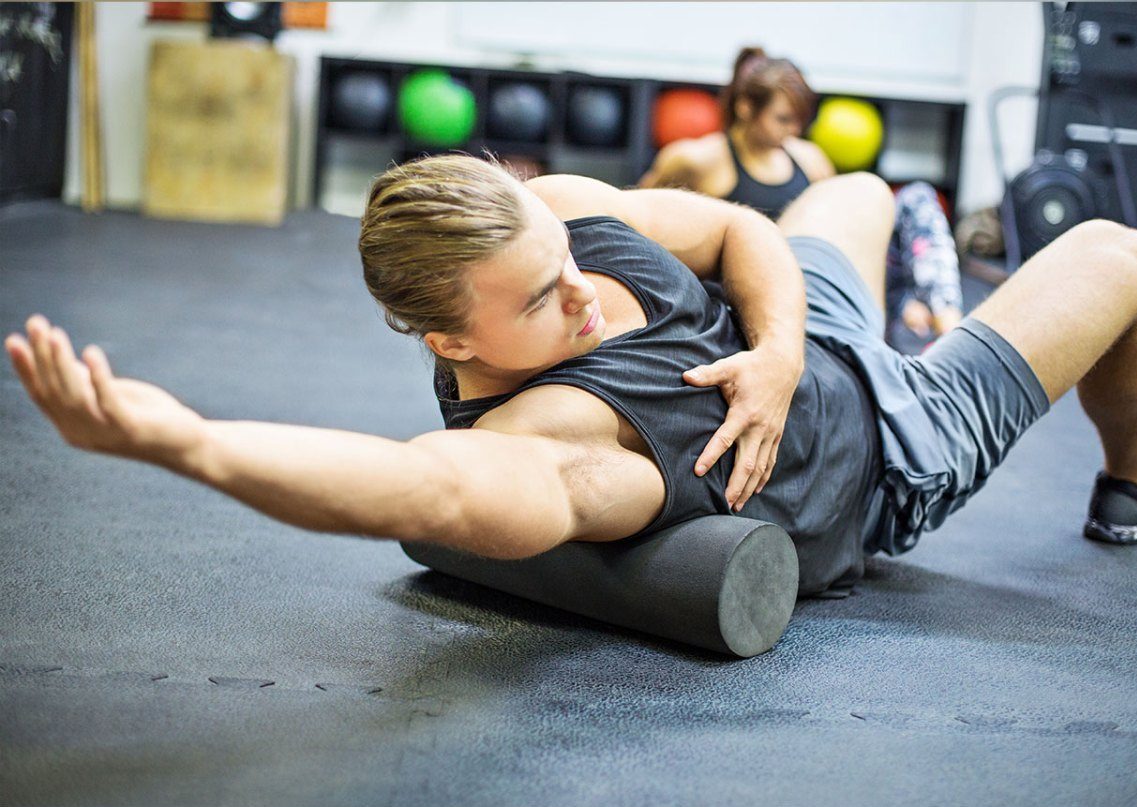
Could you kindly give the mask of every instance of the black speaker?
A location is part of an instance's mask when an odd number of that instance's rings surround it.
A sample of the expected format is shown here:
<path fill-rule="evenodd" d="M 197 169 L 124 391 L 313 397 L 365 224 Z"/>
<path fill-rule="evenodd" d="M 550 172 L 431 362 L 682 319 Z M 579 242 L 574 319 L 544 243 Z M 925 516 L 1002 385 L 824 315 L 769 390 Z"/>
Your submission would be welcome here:
<path fill-rule="evenodd" d="M 211 36 L 219 38 L 253 37 L 262 38 L 272 42 L 282 29 L 281 4 L 276 2 L 214 2 L 211 7 Z"/>
<path fill-rule="evenodd" d="M 1064 5 L 1044 3 L 1046 30 L 1035 148 L 1066 156 L 1103 180 L 1107 191 L 1097 216 L 1133 225 L 1133 188 L 1137 187 L 1137 2 L 1068 3 Z"/>
<path fill-rule="evenodd" d="M 990 94 L 988 114 L 996 168 L 1004 182 L 1005 193 L 999 210 L 1006 250 L 1006 269 L 1015 271 L 1024 260 L 1078 223 L 1105 216 L 1113 192 L 1119 199 L 1124 222 L 1137 223 L 1137 216 L 1125 177 L 1126 173 L 1119 146 L 1113 141 L 1107 144 L 1111 176 L 1105 177 L 1088 164 L 1085 152 L 1077 149 L 1056 152 L 1043 148 L 1037 152 L 1030 166 L 1012 179 L 1007 176 L 1003 155 L 998 113 L 999 105 L 1008 98 L 1037 95 L 1036 90 L 1028 87 L 1004 87 Z M 1108 112 L 1091 97 L 1085 96 L 1083 100 L 1110 120 Z"/>
<path fill-rule="evenodd" d="M 1014 217 L 1023 258 L 1029 257 L 1076 224 L 1099 216 L 1102 205 L 1102 184 L 1096 176 L 1065 155 L 1043 150 L 1037 153 L 1031 165 L 1012 180 L 1009 189 L 1009 203 L 1014 206 Z"/>

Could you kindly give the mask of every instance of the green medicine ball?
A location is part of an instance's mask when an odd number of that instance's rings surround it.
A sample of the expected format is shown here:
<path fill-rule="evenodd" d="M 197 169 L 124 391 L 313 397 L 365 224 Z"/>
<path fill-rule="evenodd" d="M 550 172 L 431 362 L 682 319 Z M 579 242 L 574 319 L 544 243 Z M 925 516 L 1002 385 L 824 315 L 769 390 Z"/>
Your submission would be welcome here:
<path fill-rule="evenodd" d="M 403 82 L 398 99 L 398 108 L 401 124 L 410 138 L 432 146 L 453 146 L 462 144 L 468 139 L 474 127 L 476 116 L 476 107 L 473 94 L 470 90 L 454 81 L 446 71 L 438 69 L 416 71 Z"/>

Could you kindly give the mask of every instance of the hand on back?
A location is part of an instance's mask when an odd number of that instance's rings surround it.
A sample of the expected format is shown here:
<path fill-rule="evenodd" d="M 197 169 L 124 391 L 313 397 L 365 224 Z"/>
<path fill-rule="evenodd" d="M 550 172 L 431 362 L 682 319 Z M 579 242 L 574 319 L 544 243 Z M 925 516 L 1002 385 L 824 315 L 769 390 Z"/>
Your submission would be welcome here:
<path fill-rule="evenodd" d="M 731 448 L 735 448 L 734 466 L 725 491 L 727 501 L 737 513 L 753 495 L 760 493 L 772 475 L 792 398 L 803 371 L 801 355 L 791 356 L 775 348 L 760 347 L 722 358 L 710 365 L 693 368 L 684 374 L 684 380 L 695 386 L 718 386 L 728 405 L 726 420 L 713 436 L 696 462 L 695 474 L 702 476 Z"/>

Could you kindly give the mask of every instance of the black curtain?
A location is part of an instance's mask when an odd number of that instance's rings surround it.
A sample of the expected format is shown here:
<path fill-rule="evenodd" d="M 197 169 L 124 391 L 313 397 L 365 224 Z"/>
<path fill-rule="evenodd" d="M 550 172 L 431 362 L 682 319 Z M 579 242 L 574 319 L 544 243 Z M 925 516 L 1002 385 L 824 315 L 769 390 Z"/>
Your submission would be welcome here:
<path fill-rule="evenodd" d="M 19 200 L 60 197 L 63 185 L 74 5 L 59 3 L 0 3 L 0 205 Z"/>

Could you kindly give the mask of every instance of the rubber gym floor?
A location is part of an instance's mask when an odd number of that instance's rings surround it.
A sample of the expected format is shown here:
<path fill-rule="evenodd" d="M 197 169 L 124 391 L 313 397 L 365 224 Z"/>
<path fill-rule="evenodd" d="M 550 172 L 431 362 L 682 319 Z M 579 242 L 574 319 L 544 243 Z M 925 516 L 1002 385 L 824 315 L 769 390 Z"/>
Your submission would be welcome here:
<path fill-rule="evenodd" d="M 0 372 L 0 802 L 6 805 L 724 805 L 729 804 L 1132 805 L 1137 799 L 1137 549 L 1088 542 L 1079 535 L 1099 452 L 1092 427 L 1070 395 L 1030 431 L 971 503 L 904 557 L 872 559 L 855 595 L 843 601 L 803 600 L 774 651 L 747 661 L 732 660 L 570 615 L 422 570 L 393 543 L 304 532 L 275 522 L 204 488 L 155 468 L 73 451 L 40 419 L 7 364 Z M 388 330 L 359 278 L 356 220 L 317 212 L 293 213 L 280 229 L 165 222 L 119 212 L 88 216 L 57 203 L 31 203 L 0 210 L 0 327 L 9 333 L 36 311 L 69 329 L 78 345 L 101 343 L 118 373 L 157 382 L 209 417 L 290 422 L 405 437 L 441 426 L 423 349 Z M 986 290 L 968 280 L 971 303 Z"/>

